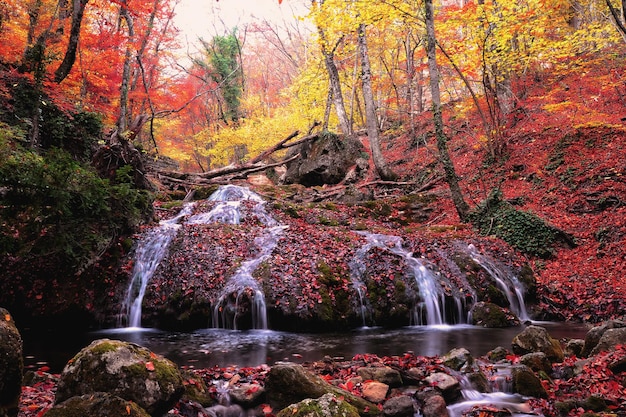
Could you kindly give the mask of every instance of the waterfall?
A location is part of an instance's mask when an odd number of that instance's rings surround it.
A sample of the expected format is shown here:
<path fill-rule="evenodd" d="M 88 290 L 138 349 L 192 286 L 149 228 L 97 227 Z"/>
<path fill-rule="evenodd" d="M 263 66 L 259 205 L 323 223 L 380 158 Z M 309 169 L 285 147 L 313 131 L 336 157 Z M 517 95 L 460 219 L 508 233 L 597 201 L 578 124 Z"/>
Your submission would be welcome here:
<path fill-rule="evenodd" d="M 128 327 L 141 327 L 141 321 L 142 303 L 148 283 L 161 261 L 167 253 L 169 245 L 181 226 L 179 222 L 182 218 L 190 214 L 194 206 L 193 204 L 185 204 L 180 212 L 174 217 L 170 219 L 161 221 L 158 227 L 152 228 L 141 236 L 136 247 L 134 265 L 130 281 L 122 307 L 119 326 L 121 327 L 125 324 Z M 127 319 L 124 324 L 123 319 Z"/>
<path fill-rule="evenodd" d="M 499 289 L 505 294 L 509 303 L 511 311 L 515 313 L 521 321 L 529 320 L 523 296 L 524 288 L 517 278 L 506 266 L 495 260 L 479 252 L 473 244 L 469 244 L 467 248 L 468 253 L 474 262 L 480 265 L 494 280 Z"/>
<path fill-rule="evenodd" d="M 364 270 L 362 263 L 365 253 L 375 247 L 389 252 L 402 258 L 413 273 L 422 301 L 417 305 L 413 314 L 412 324 L 419 325 L 439 325 L 454 322 L 462 322 L 465 315 L 462 301 L 455 298 L 455 310 L 451 318 L 446 314 L 445 295 L 439 283 L 439 278 L 425 259 L 415 258 L 412 253 L 402 246 L 402 239 L 398 236 L 360 232 L 358 233 L 366 237 L 367 243 L 357 253 L 351 265 L 351 278 L 355 288 L 366 288 L 361 280 Z M 421 319 L 424 315 L 426 320 Z M 363 303 L 361 303 L 363 311 Z"/>

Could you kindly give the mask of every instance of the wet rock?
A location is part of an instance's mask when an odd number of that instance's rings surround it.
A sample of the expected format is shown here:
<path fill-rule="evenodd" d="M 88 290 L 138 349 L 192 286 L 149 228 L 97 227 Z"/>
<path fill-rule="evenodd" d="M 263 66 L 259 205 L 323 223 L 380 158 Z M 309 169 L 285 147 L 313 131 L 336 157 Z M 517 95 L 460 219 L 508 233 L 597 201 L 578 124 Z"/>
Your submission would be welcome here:
<path fill-rule="evenodd" d="M 338 416 L 347 417 L 360 417 L 356 408 L 347 402 L 334 395 L 329 393 L 322 396 L 316 399 L 306 399 L 296 404 L 293 404 L 282 410 L 277 415 L 277 417 L 334 417 Z"/>
<path fill-rule="evenodd" d="M 422 413 L 423 417 L 449 417 L 447 406 L 445 399 L 440 394 L 433 390 L 427 390 L 418 394 L 418 399 L 422 405 Z"/>
<path fill-rule="evenodd" d="M 621 345 L 626 344 L 626 327 L 624 328 L 615 328 L 606 330 L 602 335 L 596 346 L 590 351 L 590 356 L 598 355 L 597 354 L 604 351 L 610 351 L 614 349 L 617 345 Z"/>
<path fill-rule="evenodd" d="M 524 396 L 528 396 L 538 398 L 547 398 L 547 394 L 540 380 L 530 368 L 524 365 L 513 366 L 511 370 L 513 392 Z"/>
<path fill-rule="evenodd" d="M 524 331 L 514 337 L 512 344 L 513 353 L 520 355 L 535 352 L 543 352 L 551 362 L 562 362 L 564 358 L 563 352 L 559 342 L 551 337 L 550 336 L 545 328 L 532 325 L 527 327 Z"/>
<path fill-rule="evenodd" d="M 504 360 L 510 353 L 506 348 L 499 346 L 492 350 L 487 353 L 487 358 L 492 362 L 498 362 Z"/>
<path fill-rule="evenodd" d="M 466 375 L 472 387 L 478 391 L 484 393 L 492 392 L 489 381 L 483 372 L 479 370 L 471 372 Z"/>
<path fill-rule="evenodd" d="M 393 397 L 386 401 L 383 405 L 383 415 L 386 417 L 413 417 L 417 411 L 416 406 L 412 398 L 405 395 L 400 395 L 402 396 Z"/>
<path fill-rule="evenodd" d="M 591 352 L 596 346 L 599 342 L 603 334 L 608 330 L 618 328 L 622 328 L 626 327 L 626 322 L 619 320 L 611 320 L 599 325 L 594 327 L 588 331 L 585 337 L 584 346 L 582 353 L 582 356 L 589 356 Z"/>
<path fill-rule="evenodd" d="M 362 367 L 357 370 L 358 375 L 364 379 L 362 380 L 374 380 L 386 384 L 390 387 L 397 387 L 402 386 L 402 377 L 398 371 L 389 367 L 383 366 L 385 367 Z"/>
<path fill-rule="evenodd" d="M 520 323 L 519 319 L 510 311 L 493 303 L 485 302 L 478 302 L 473 307 L 471 311 L 472 319 L 472 324 L 488 328 L 501 328 L 518 326 Z"/>
<path fill-rule="evenodd" d="M 11 416 L 17 416 L 22 383 L 23 365 L 23 346 L 21 336 L 10 313 L 5 308 L 0 308 L 0 417 Z"/>
<path fill-rule="evenodd" d="M 550 361 L 547 357 L 545 353 L 541 352 L 533 352 L 522 356 L 520 359 L 520 363 L 527 366 L 535 372 L 544 371 L 542 372 L 550 373 L 552 369 L 552 365 Z"/>
<path fill-rule="evenodd" d="M 202 378 L 190 372 L 187 371 L 183 372 L 184 384 L 184 393 L 181 399 L 184 401 L 197 403 L 205 407 L 212 406 L 215 402 L 208 388 Z"/>
<path fill-rule="evenodd" d="M 265 401 L 265 390 L 260 384 L 245 383 L 235 387 L 230 392 L 231 402 L 238 404 L 247 409 L 253 408 Z"/>
<path fill-rule="evenodd" d="M 112 394 L 100 392 L 93 393 L 72 397 L 56 405 L 44 414 L 49 417 L 87 416 L 94 417 L 126 416 L 133 417 L 147 417 L 151 415 L 132 401 L 128 401 Z"/>
<path fill-rule="evenodd" d="M 584 348 L 585 343 L 583 339 L 571 339 L 566 342 L 564 352 L 565 356 L 573 356 L 580 357 Z"/>
<path fill-rule="evenodd" d="M 338 397 L 342 397 L 356 408 L 361 416 L 373 416 L 377 415 L 378 409 L 375 404 L 354 395 L 337 387 L 333 386 L 318 376 L 306 370 L 300 365 L 286 362 L 282 362 L 272 366 L 266 377 L 265 386 L 267 400 L 274 409 L 281 410 L 289 405 L 297 403 L 305 399 L 315 399 L 329 393 L 333 394 Z"/>
<path fill-rule="evenodd" d="M 442 357 L 443 364 L 448 367 L 459 372 L 464 366 L 468 365 L 470 366 L 474 363 L 474 359 L 468 350 L 464 348 L 455 348 Z"/>
<path fill-rule="evenodd" d="M 195 415 L 202 416 L 208 415 L 214 417 L 241 417 L 246 415 L 245 411 L 241 406 L 236 404 L 232 405 L 223 405 L 219 404 L 206 408 L 205 410 L 201 410 L 201 413 L 194 414 L 190 414 L 191 416 Z"/>
<path fill-rule="evenodd" d="M 68 362 L 61 375 L 56 394 L 55 403 L 60 403 L 72 397 L 99 392 L 106 392 L 136 403 L 153 416 L 161 416 L 176 404 L 184 393 L 183 377 L 174 363 L 136 344 L 106 339 L 101 339 L 93 342 Z"/>
<path fill-rule="evenodd" d="M 508 417 L 514 415 L 508 410 L 495 408 L 492 406 L 488 406 L 480 405 L 475 407 L 474 407 L 469 411 L 463 414 L 463 417 Z"/>
<path fill-rule="evenodd" d="M 362 394 L 365 399 L 374 403 L 382 403 L 385 399 L 389 390 L 389 385 L 376 381 L 371 381 L 363 384 Z"/>
<path fill-rule="evenodd" d="M 311 142 L 306 142 L 290 151 L 289 155 L 298 153 L 302 156 L 288 164 L 284 178 L 284 182 L 288 184 L 301 184 L 307 186 L 318 186 L 326 184 L 336 184 L 342 181 L 347 175 L 351 167 L 355 165 L 364 147 L 357 139 L 349 137 L 341 137 L 331 134 L 325 134 Z"/>
<path fill-rule="evenodd" d="M 461 393 L 461 389 L 459 381 L 455 378 L 445 373 L 441 372 L 437 372 L 428 376 L 425 380 L 428 384 L 434 387 L 439 391 L 440 391 L 444 398 L 448 403 L 452 403 L 460 397 Z"/>

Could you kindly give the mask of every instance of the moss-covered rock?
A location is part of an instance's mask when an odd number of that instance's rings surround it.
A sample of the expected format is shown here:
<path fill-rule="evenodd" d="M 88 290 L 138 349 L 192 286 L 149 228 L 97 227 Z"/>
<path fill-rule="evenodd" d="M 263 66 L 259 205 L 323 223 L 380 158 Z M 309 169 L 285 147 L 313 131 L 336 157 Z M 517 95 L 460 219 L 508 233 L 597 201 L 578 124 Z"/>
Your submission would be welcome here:
<path fill-rule="evenodd" d="M 282 410 L 277 415 L 277 417 L 359 417 L 357 409 L 346 401 L 341 399 L 334 395 L 329 393 L 322 396 L 316 399 L 306 399 L 296 404 L 293 404 Z"/>
<path fill-rule="evenodd" d="M 517 326 L 520 324 L 519 319 L 510 311 L 493 303 L 487 302 L 478 302 L 473 307 L 471 311 L 472 320 L 472 324 L 489 328 L 501 328 Z"/>
<path fill-rule="evenodd" d="M 126 416 L 131 417 L 150 417 L 148 413 L 132 401 L 125 400 L 117 396 L 101 392 L 98 392 L 72 397 L 56 405 L 45 413 L 46 417 L 82 417 L 86 416 L 95 417 Z"/>
<path fill-rule="evenodd" d="M 524 365 L 520 365 L 512 368 L 511 373 L 513 389 L 513 392 L 521 395 L 539 398 L 546 398 L 548 397 L 547 393 L 540 380 L 531 369 Z"/>
<path fill-rule="evenodd" d="M 178 368 L 170 361 L 138 345 L 115 340 L 101 339 L 93 342 L 68 362 L 61 375 L 56 394 L 55 403 L 60 403 L 72 397 L 99 392 L 107 392 L 137 404 L 153 416 L 160 416 L 169 410 L 181 397 L 184 391 L 183 378 Z"/>
<path fill-rule="evenodd" d="M 545 328 L 532 325 L 527 327 L 524 331 L 514 337 L 512 344 L 513 353 L 520 355 L 535 352 L 543 352 L 551 362 L 562 362 L 564 358 L 564 354 L 559 342 L 551 337 Z"/>
<path fill-rule="evenodd" d="M 17 416 L 21 388 L 23 369 L 23 362 L 22 341 L 21 336 L 10 313 L 5 308 L 0 308 L 0 417 Z"/>

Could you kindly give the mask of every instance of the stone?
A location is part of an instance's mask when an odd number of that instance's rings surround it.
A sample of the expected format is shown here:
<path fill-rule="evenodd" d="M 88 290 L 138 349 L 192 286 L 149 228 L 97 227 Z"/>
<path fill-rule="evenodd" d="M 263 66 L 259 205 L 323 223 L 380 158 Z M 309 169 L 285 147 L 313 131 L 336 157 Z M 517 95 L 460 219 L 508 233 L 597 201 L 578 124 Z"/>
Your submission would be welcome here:
<path fill-rule="evenodd" d="M 507 356 L 511 353 L 506 349 L 504 347 L 498 346 L 492 350 L 487 353 L 487 358 L 492 362 L 498 362 L 506 359 Z"/>
<path fill-rule="evenodd" d="M 276 417 L 360 417 L 357 409 L 349 403 L 332 394 L 328 393 L 316 399 L 305 399 L 299 403 L 293 404 L 285 408 L 278 413 Z"/>
<path fill-rule="evenodd" d="M 510 311 L 493 303 L 485 302 L 480 301 L 474 304 L 471 311 L 472 323 L 474 325 L 490 328 L 499 328 L 512 327 L 520 325 L 519 319 Z"/>
<path fill-rule="evenodd" d="M 424 401 L 422 409 L 422 413 L 423 417 L 449 417 L 447 406 L 445 399 L 440 395 L 429 395 Z"/>
<path fill-rule="evenodd" d="M 524 396 L 528 396 L 538 398 L 547 398 L 548 396 L 540 380 L 530 368 L 524 365 L 518 365 L 511 368 L 511 373 L 513 392 Z"/>
<path fill-rule="evenodd" d="M 370 381 L 363 384 L 362 392 L 363 398 L 374 403 L 382 403 L 385 399 L 389 390 L 389 385 L 376 381 Z"/>
<path fill-rule="evenodd" d="M 21 336 L 9 311 L 0 307 L 0 417 L 8 416 L 11 417 L 18 415 L 19 401 L 21 392 L 23 369 L 23 344 Z"/>
<path fill-rule="evenodd" d="M 512 349 L 515 354 L 520 355 L 524 355 L 528 353 L 539 352 L 543 352 L 551 362 L 562 362 L 564 358 L 564 354 L 559 342 L 551 337 L 550 336 L 545 328 L 538 326 L 531 325 L 515 336 L 512 342 Z"/>
<path fill-rule="evenodd" d="M 244 383 L 231 389 L 230 394 L 231 401 L 236 404 L 238 404 L 247 409 L 253 408 L 264 402 L 265 398 L 265 389 L 261 385 L 252 383 Z"/>
<path fill-rule="evenodd" d="M 584 346 L 583 350 L 581 355 L 585 357 L 590 355 L 591 352 L 596 346 L 599 342 L 603 334 L 608 330 L 616 328 L 622 328 L 626 327 L 626 322 L 619 320 L 609 320 L 609 321 L 594 327 L 588 331 L 585 337 Z"/>
<path fill-rule="evenodd" d="M 362 380 L 373 380 L 381 382 L 391 387 L 399 387 L 403 385 L 402 378 L 399 372 L 396 370 L 386 366 L 380 367 L 362 367 L 357 370 L 358 375 L 364 379 Z"/>
<path fill-rule="evenodd" d="M 444 365 L 454 370 L 459 371 L 465 366 L 467 365 L 471 366 L 474 362 L 474 359 L 470 353 L 466 348 L 457 348 L 453 349 L 441 358 Z"/>
<path fill-rule="evenodd" d="M 566 342 L 564 352 L 565 356 L 574 356 L 578 357 L 582 356 L 583 349 L 585 343 L 583 339 L 571 339 Z"/>
<path fill-rule="evenodd" d="M 618 345 L 622 345 L 626 344 L 626 328 L 613 328 L 605 331 L 602 335 L 597 344 L 591 351 L 589 355 L 594 356 L 604 351 L 609 351 L 613 350 Z"/>
<path fill-rule="evenodd" d="M 56 405 L 45 413 L 46 417 L 61 417 L 78 416 L 101 417 L 119 416 L 138 417 L 150 417 L 148 413 L 132 401 L 125 400 L 117 396 L 102 392 L 98 392 L 72 397 Z"/>
<path fill-rule="evenodd" d="M 93 342 L 69 361 L 61 374 L 54 403 L 58 404 L 72 397 L 99 392 L 106 392 L 120 397 L 125 400 L 134 402 L 153 416 L 161 416 L 171 409 L 182 396 L 184 391 L 182 374 L 174 363 L 136 344 L 108 339 L 101 339 Z"/>
<path fill-rule="evenodd" d="M 545 353 L 541 352 L 534 352 L 526 354 L 520 357 L 520 363 L 521 363 L 527 366 L 535 372 L 543 371 L 549 374 L 552 369 L 552 365 L 550 361 L 547 357 Z"/>
<path fill-rule="evenodd" d="M 448 403 L 452 403 L 460 397 L 461 393 L 461 387 L 459 381 L 454 377 L 442 372 L 437 372 L 428 376 L 425 380 L 428 384 L 434 387 L 439 391 L 440 391 L 444 398 Z"/>
<path fill-rule="evenodd" d="M 416 405 L 413 399 L 405 395 L 401 395 L 388 399 L 383 405 L 383 415 L 386 417 L 413 417 L 416 413 Z"/>
<path fill-rule="evenodd" d="M 271 367 L 266 377 L 265 386 L 267 402 L 276 410 L 281 410 L 291 405 L 299 402 L 305 399 L 315 399 L 329 393 L 334 394 L 337 398 L 342 398 L 357 409 L 360 416 L 377 416 L 379 410 L 375 404 L 330 384 L 320 377 L 306 370 L 302 365 L 286 362 L 280 362 Z"/>

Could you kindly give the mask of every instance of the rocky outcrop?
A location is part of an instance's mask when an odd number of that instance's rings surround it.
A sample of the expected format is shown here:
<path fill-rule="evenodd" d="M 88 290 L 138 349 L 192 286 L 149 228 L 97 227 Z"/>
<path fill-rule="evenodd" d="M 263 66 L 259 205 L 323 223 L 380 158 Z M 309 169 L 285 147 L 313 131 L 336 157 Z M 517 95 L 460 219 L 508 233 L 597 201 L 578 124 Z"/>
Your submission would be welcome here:
<path fill-rule="evenodd" d="M 534 352 L 543 352 L 550 361 L 555 362 L 562 362 L 564 358 L 564 354 L 559 342 L 551 337 L 545 328 L 532 325 L 527 327 L 524 331 L 514 337 L 512 344 L 512 349 L 515 354 L 522 355 Z"/>
<path fill-rule="evenodd" d="M 0 308 L 0 417 L 10 417 L 17 416 L 20 396 L 23 370 L 23 349 L 21 336 L 10 313 L 5 308 Z"/>
<path fill-rule="evenodd" d="M 73 397 L 100 392 L 106 392 L 137 404 L 154 417 L 163 415 L 180 399 L 184 391 L 182 375 L 175 364 L 143 347 L 130 343 L 106 339 L 101 339 L 95 341 L 78 353 L 65 367 L 61 375 L 56 394 L 55 403 L 59 404 Z"/>

